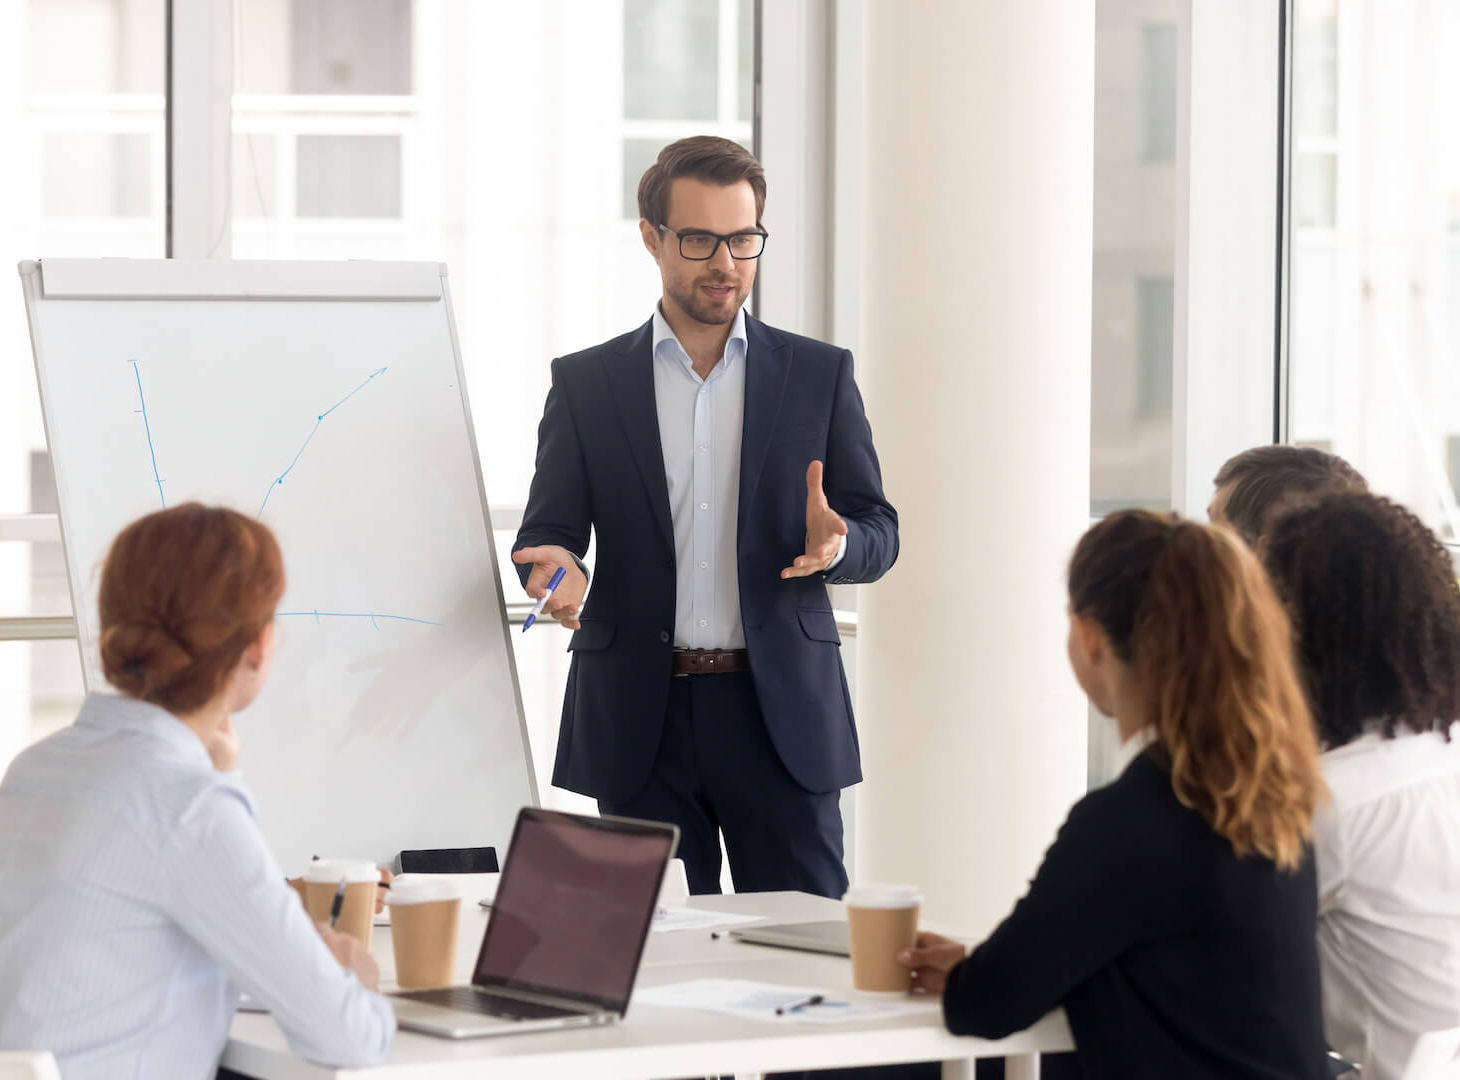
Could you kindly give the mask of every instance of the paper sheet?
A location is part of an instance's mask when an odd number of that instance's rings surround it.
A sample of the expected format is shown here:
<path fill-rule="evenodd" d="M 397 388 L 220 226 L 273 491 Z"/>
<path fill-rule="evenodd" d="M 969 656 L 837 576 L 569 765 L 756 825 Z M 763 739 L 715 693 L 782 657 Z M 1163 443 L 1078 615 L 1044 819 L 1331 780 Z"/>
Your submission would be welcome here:
<path fill-rule="evenodd" d="M 764 917 L 719 912 L 683 907 L 667 907 L 660 909 L 652 921 L 651 928 L 652 932 L 668 932 L 690 930 L 706 931 L 763 922 Z"/>
<path fill-rule="evenodd" d="M 770 1023 L 832 1024 L 881 1020 L 928 1012 L 939 1008 L 939 1001 L 936 997 L 872 999 L 809 987 L 784 986 L 746 980 L 702 979 L 669 985 L 639 989 L 634 995 L 634 1002 L 641 1005 L 711 1012 Z M 775 1008 L 790 1006 L 817 993 L 825 995 L 824 1002 L 778 1016 Z"/>

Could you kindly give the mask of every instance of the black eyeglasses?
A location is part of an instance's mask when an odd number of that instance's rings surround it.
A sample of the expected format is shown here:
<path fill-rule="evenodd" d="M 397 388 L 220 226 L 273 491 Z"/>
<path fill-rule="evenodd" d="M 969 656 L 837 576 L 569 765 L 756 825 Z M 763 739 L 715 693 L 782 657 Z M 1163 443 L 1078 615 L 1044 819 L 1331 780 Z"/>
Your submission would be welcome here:
<path fill-rule="evenodd" d="M 693 261 L 706 261 L 714 257 L 721 243 L 726 245 L 733 259 L 740 261 L 757 259 L 762 253 L 769 233 L 760 230 L 723 235 L 697 230 L 677 231 L 661 224 L 658 228 L 678 239 L 681 258 Z"/>

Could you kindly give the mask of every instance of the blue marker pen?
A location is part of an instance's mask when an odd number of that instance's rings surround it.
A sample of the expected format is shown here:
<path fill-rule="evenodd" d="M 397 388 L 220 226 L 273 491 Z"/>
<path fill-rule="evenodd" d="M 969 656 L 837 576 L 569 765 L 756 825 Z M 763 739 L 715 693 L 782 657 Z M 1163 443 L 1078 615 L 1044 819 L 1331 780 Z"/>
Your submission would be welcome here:
<path fill-rule="evenodd" d="M 565 568 L 560 566 L 555 572 L 549 582 L 545 594 L 538 601 L 526 619 L 523 626 L 523 633 L 532 626 L 542 612 L 547 601 L 553 592 L 559 585 L 565 575 Z"/>

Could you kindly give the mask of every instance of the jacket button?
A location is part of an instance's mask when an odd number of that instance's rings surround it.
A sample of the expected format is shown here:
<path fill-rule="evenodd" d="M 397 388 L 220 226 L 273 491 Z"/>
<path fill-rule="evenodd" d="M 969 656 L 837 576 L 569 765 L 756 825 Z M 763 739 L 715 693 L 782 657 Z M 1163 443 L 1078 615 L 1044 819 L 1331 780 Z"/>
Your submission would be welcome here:
<path fill-rule="evenodd" d="M 662 643 L 668 643 L 670 639 L 670 634 L 667 632 L 661 632 L 659 636 Z"/>

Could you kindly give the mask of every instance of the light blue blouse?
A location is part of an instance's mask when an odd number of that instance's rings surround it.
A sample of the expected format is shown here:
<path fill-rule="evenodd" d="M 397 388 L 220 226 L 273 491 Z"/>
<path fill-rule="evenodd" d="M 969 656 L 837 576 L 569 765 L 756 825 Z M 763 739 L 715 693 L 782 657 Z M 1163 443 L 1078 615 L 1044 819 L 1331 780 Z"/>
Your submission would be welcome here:
<path fill-rule="evenodd" d="M 295 1052 L 310 1060 L 343 1067 L 375 1065 L 387 1052 L 396 1025 L 389 1003 L 340 967 L 313 927 L 257 828 L 250 796 L 235 777 L 217 772 L 198 736 L 167 711 L 135 700 L 92 694 L 73 725 L 33 746 L 16 758 L 0 784 L 0 1048 L 54 1051 L 66 1080 L 158 1077 L 212 1079 L 242 989 L 271 1010 Z"/>

